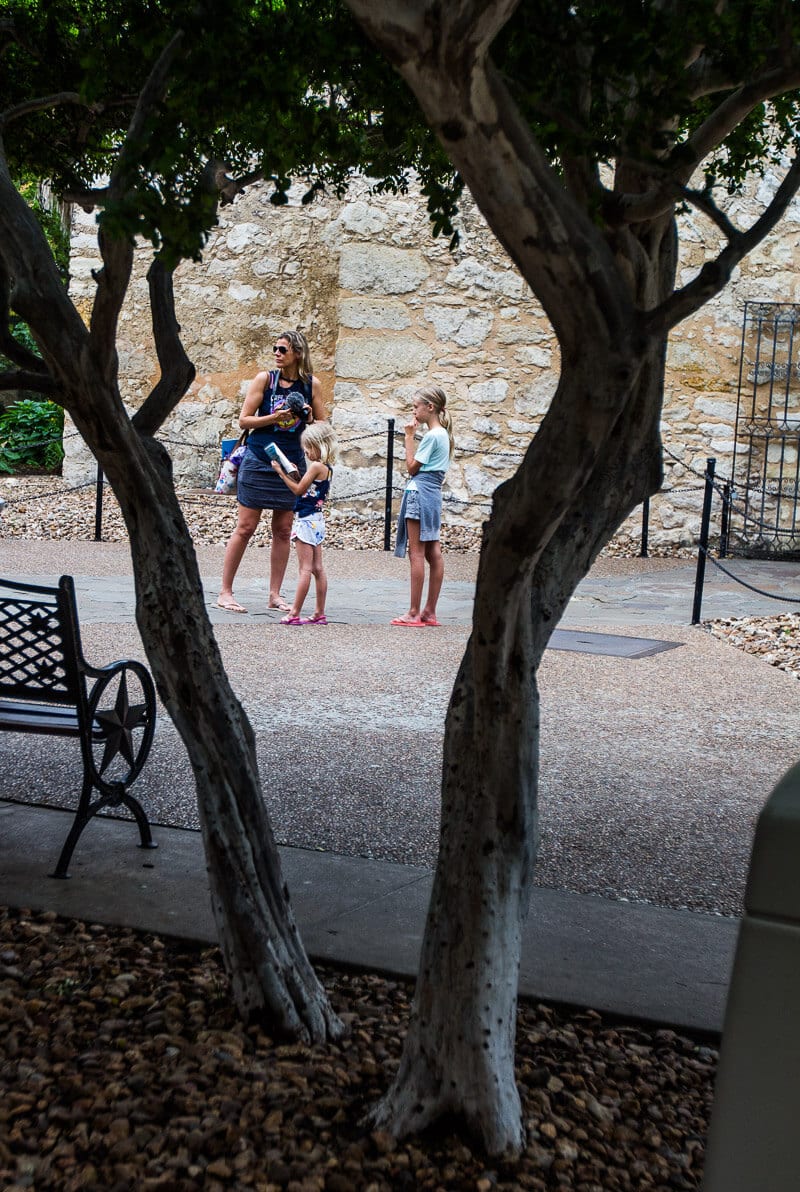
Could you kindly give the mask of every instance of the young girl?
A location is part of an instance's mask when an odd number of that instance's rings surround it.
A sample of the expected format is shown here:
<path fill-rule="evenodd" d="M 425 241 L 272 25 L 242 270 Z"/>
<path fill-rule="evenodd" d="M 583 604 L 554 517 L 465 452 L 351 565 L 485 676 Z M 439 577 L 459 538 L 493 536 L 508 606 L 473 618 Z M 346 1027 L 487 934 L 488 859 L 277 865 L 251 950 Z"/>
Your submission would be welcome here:
<path fill-rule="evenodd" d="M 309 463 L 304 475 L 297 481 L 290 478 L 275 460 L 271 465 L 284 483 L 298 498 L 295 508 L 291 537 L 296 546 L 299 571 L 298 583 L 292 606 L 280 623 L 290 626 L 309 625 L 327 625 L 325 610 L 327 591 L 327 578 L 322 559 L 322 544 L 325 534 L 323 507 L 329 492 L 332 475 L 332 465 L 336 462 L 337 446 L 333 430 L 329 422 L 314 422 L 303 431 L 301 439 L 302 448 Z M 301 618 L 302 607 L 310 586 L 312 575 L 315 581 L 315 612 L 310 618 Z"/>
<path fill-rule="evenodd" d="M 431 386 L 417 391 L 413 397 L 413 415 L 405 427 L 405 456 L 410 477 L 403 495 L 398 520 L 395 555 L 404 558 L 408 546 L 410 561 L 410 605 L 407 613 L 392 620 L 391 625 L 405 627 L 437 627 L 436 609 L 444 574 L 440 537 L 442 486 L 454 449 L 450 417 L 446 408 L 446 396 L 439 387 Z M 429 568 L 427 602 L 421 608 L 426 560 Z M 421 423 L 427 425 L 427 430 L 415 452 L 415 433 Z"/>

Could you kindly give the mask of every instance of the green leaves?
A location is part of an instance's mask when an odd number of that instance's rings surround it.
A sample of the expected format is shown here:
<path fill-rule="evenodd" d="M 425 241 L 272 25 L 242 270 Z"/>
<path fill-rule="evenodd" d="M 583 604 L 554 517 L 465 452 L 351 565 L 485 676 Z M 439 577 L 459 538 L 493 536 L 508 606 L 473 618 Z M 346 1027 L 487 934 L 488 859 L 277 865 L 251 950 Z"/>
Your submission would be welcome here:
<path fill-rule="evenodd" d="M 184 37 L 164 97 L 146 116 L 142 133 L 126 152 L 134 167 L 126 173 L 124 193 L 101 198 L 103 226 L 113 235 L 148 238 L 168 263 L 199 256 L 217 213 L 206 170 L 209 162 L 222 162 L 231 176 L 247 176 L 257 169 L 273 186 L 270 202 L 285 205 L 291 178 L 306 179 L 305 203 L 327 188 L 341 195 L 354 169 L 391 188 L 402 187 L 411 168 L 429 180 L 437 231 L 449 232 L 454 209 L 453 171 L 401 80 L 366 41 L 343 3 L 332 0 L 227 0 L 224 6 L 205 0 L 52 0 L 46 6 L 26 0 L 8 0 L 9 14 L 20 33 L 3 60 L 8 65 L 0 107 L 8 108 L 38 95 L 78 91 L 85 106 L 58 104 L 10 122 L 5 131 L 6 150 L 13 168 L 51 179 L 57 191 L 75 196 L 98 189 L 114 169 L 143 84 L 163 48 L 179 29 Z"/>
<path fill-rule="evenodd" d="M 56 403 L 23 399 L 0 411 L 0 472 L 10 474 L 35 469 L 55 470 L 63 459 L 62 437 L 64 417 L 62 409 Z"/>

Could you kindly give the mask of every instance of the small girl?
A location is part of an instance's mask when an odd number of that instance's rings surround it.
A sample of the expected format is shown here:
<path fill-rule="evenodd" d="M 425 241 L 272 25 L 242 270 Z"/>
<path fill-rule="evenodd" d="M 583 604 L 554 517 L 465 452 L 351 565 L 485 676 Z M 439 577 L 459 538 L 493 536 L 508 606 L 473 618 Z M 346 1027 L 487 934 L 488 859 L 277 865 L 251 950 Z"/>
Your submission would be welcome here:
<path fill-rule="evenodd" d="M 402 558 L 409 550 L 411 590 L 409 612 L 390 621 L 392 625 L 406 627 L 437 627 L 436 608 L 442 584 L 444 571 L 440 542 L 442 486 L 454 449 L 450 417 L 446 408 L 446 396 L 439 386 L 429 386 L 414 393 L 412 418 L 405 426 L 405 456 L 410 477 L 403 495 L 398 520 L 395 555 Z M 421 609 L 426 560 L 429 567 L 427 602 Z M 420 423 L 426 424 L 427 430 L 415 453 L 415 435 Z"/>
<path fill-rule="evenodd" d="M 338 453 L 336 438 L 329 422 L 319 421 L 311 424 L 302 433 L 301 440 L 302 448 L 309 463 L 304 475 L 297 481 L 290 478 L 275 460 L 271 465 L 286 485 L 298 498 L 295 508 L 291 537 L 296 546 L 299 572 L 297 587 L 292 605 L 286 616 L 280 619 L 282 624 L 293 626 L 308 625 L 327 626 L 325 610 L 327 591 L 327 578 L 322 559 L 322 544 L 325 534 L 323 507 L 329 493 L 334 464 Z M 301 610 L 310 586 L 312 575 L 315 581 L 315 612 L 310 618 L 301 618 Z"/>

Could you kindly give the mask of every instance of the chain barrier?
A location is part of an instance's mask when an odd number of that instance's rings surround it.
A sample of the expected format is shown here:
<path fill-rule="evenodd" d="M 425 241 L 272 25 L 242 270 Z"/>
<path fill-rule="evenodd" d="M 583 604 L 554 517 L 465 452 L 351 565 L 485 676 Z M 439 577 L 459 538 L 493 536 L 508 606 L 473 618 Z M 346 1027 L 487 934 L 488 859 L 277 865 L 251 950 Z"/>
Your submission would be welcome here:
<path fill-rule="evenodd" d="M 707 548 L 702 548 L 704 554 L 707 560 L 711 562 L 715 567 L 744 588 L 764 597 L 788 603 L 800 605 L 800 597 L 790 597 L 784 596 L 758 588 L 737 576 L 722 564 L 709 552 Z"/>
<path fill-rule="evenodd" d="M 49 498 L 52 499 L 53 495 L 53 491 L 43 491 L 37 493 L 29 494 L 25 494 L 17 498 L 7 496 L 4 498 L 6 506 L 12 506 L 16 504 L 26 504 L 31 501 Z M 63 494 L 95 486 L 95 480 L 80 482 L 79 484 L 62 489 Z"/>
<path fill-rule="evenodd" d="M 708 458 L 707 462 L 705 490 L 699 538 L 694 597 L 691 621 L 693 625 L 700 624 L 706 561 L 710 560 L 715 567 L 741 586 L 768 599 L 773 599 L 794 604 L 800 604 L 800 598 L 787 597 L 763 590 L 742 579 L 719 562 L 711 553 L 709 547 L 709 533 L 713 495 L 717 488 L 715 480 L 716 459 Z M 723 521 L 720 536 L 720 553 L 724 556 L 727 545 L 727 537 L 729 528 L 730 496 L 728 492 L 725 499 L 727 503 L 723 504 Z"/>
<path fill-rule="evenodd" d="M 655 496 L 697 493 L 709 487 L 718 494 L 723 504 L 722 557 L 726 554 L 727 528 L 731 513 L 736 513 L 746 527 L 756 531 L 769 532 L 775 528 L 756 517 L 737 501 L 730 481 L 707 467 L 704 472 L 683 460 L 666 445 L 662 444 L 663 454 L 703 481 L 703 485 L 677 485 L 660 489 Z M 353 501 L 383 497 L 386 506 L 385 515 L 387 526 L 390 518 L 390 503 L 403 492 L 403 486 L 395 483 L 391 447 L 394 441 L 403 438 L 403 432 L 395 429 L 393 419 L 388 419 L 387 433 L 375 431 L 338 440 L 342 450 L 370 441 L 380 440 L 387 443 L 387 484 L 337 495 L 336 504 L 346 504 Z M 443 500 L 450 509 L 472 509 L 491 512 L 492 502 L 460 498 L 451 493 L 443 493 Z M 456 448 L 455 457 L 462 459 L 494 457 L 519 462 L 523 457 L 523 453 L 494 450 L 472 452 Z M 156 440 L 166 447 L 189 447 L 196 452 L 220 452 L 218 443 L 199 444 L 176 438 L 164 437 Z M 194 505 L 203 504 L 210 499 L 218 502 L 220 496 L 210 486 L 206 492 L 182 491 L 180 501 Z M 41 491 L 15 497 L 11 495 L 5 496 L 6 507 L 52 498 L 52 491 Z M 67 493 L 96 486 L 98 494 L 98 512 L 102 505 L 102 492 L 105 482 L 98 468 L 98 480 L 86 481 L 60 490 Z M 646 558 L 650 500 L 643 504 L 641 556 Z M 79 431 L 73 429 L 60 437 L 53 436 L 25 446 L 41 446 L 78 437 Z M 752 491 L 768 493 L 774 490 L 764 487 Z M 99 535 L 99 513 L 97 523 Z M 719 567 L 717 560 L 711 560 Z"/>
<path fill-rule="evenodd" d="M 768 532 L 774 528 L 766 522 L 758 519 L 736 500 L 736 490 L 732 478 L 717 473 L 712 480 L 713 486 L 723 504 L 723 508 L 727 509 L 727 516 L 735 512 L 742 520 L 745 526 L 749 526 L 759 531 Z M 747 492 L 765 496 L 790 495 L 797 492 L 797 485 L 790 482 L 785 485 L 759 486 L 745 485 Z M 664 453 L 705 481 L 708 479 L 707 473 L 702 473 L 690 464 L 684 462 L 662 443 Z M 697 488 L 663 489 L 659 490 L 658 496 L 671 492 L 702 491 L 699 485 Z"/>
<path fill-rule="evenodd" d="M 706 481 L 706 471 L 701 472 L 691 464 L 687 463 L 671 451 L 666 445 L 662 443 L 662 448 L 663 452 L 678 464 L 694 474 L 700 479 Z M 717 481 L 721 479 L 723 483 L 731 483 L 731 479 L 726 477 L 718 476 Z"/>

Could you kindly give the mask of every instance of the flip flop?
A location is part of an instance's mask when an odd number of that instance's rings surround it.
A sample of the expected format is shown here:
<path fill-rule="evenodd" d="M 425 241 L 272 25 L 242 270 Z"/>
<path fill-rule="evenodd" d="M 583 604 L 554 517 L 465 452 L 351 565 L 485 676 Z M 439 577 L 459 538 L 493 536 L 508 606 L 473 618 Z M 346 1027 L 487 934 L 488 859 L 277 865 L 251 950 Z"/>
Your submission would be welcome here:
<path fill-rule="evenodd" d="M 440 627 L 440 622 L 435 618 L 421 620 L 422 624 L 426 627 Z"/>
<path fill-rule="evenodd" d="M 419 619 L 411 619 L 400 617 L 392 620 L 390 625 L 401 627 L 415 627 L 413 628 L 425 627 L 426 623 Z"/>
<path fill-rule="evenodd" d="M 221 597 L 217 599 L 216 606 L 225 611 L 236 613 L 246 614 L 248 610 L 234 599 L 223 600 Z"/>
<path fill-rule="evenodd" d="M 325 614 L 321 614 L 321 615 L 303 619 L 301 624 L 310 625 L 328 626 L 328 621 Z"/>
<path fill-rule="evenodd" d="M 280 623 L 289 626 L 299 626 L 308 623 L 299 616 L 286 616 L 281 618 Z"/>
<path fill-rule="evenodd" d="M 267 610 L 275 611 L 290 612 L 292 606 L 281 598 L 277 603 L 268 603 Z"/>

